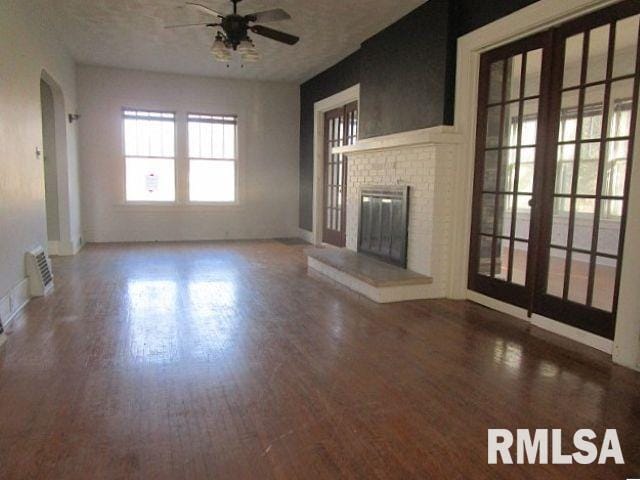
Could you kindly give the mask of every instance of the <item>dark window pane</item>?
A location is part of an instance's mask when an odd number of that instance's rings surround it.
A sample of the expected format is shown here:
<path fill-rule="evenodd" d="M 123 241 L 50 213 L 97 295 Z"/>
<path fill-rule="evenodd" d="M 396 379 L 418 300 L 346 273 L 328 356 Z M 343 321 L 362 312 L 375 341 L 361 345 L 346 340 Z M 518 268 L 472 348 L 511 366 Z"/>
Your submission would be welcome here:
<path fill-rule="evenodd" d="M 566 39 L 565 44 L 564 72 L 563 77 L 563 88 L 574 86 L 580 83 L 580 73 L 582 58 L 583 42 L 584 34 L 580 33 Z"/>
<path fill-rule="evenodd" d="M 502 82 L 503 78 L 504 64 L 502 60 L 500 60 L 491 64 L 490 68 L 489 89 L 489 103 L 497 103 L 502 101 Z"/>
<path fill-rule="evenodd" d="M 547 277 L 547 293 L 557 297 L 562 298 L 563 294 L 564 280 L 566 257 L 566 253 L 564 250 L 551 248 L 550 250 L 549 267 Z"/>

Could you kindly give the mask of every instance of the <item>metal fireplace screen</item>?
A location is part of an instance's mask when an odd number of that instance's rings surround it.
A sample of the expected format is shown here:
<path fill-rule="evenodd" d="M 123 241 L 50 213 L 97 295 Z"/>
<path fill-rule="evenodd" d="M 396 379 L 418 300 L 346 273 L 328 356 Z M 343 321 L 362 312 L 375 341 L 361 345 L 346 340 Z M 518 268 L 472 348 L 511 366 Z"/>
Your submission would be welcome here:
<path fill-rule="evenodd" d="M 358 242 L 358 251 L 374 256 L 381 260 L 406 268 L 407 258 L 407 234 L 409 186 L 373 186 L 361 188 Z"/>

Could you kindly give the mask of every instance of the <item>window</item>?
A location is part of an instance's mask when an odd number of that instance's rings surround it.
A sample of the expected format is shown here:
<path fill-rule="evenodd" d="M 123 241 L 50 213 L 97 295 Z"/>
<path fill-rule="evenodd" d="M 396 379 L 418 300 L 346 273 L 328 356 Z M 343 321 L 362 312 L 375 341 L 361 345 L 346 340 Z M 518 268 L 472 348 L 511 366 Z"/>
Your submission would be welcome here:
<path fill-rule="evenodd" d="M 535 149 L 538 121 L 537 113 L 533 114 L 524 114 L 522 121 L 522 131 L 520 145 L 524 146 L 520 150 L 520 154 L 518 174 L 519 179 L 518 182 L 521 187 L 523 192 L 527 193 L 533 190 L 533 182 L 535 159 Z M 514 148 L 510 148 L 507 155 L 506 178 L 507 185 L 514 185 L 517 165 L 517 150 Z M 518 145 L 518 116 L 511 117 L 509 132 L 509 145 Z M 517 199 L 517 207 L 518 211 L 528 212 L 529 208 L 529 197 L 525 195 L 519 195 Z M 505 210 L 509 213 L 512 209 L 511 204 L 507 203 Z"/>
<path fill-rule="evenodd" d="M 574 142 L 577 123 L 577 110 L 574 108 L 561 111 L 559 141 L 568 143 L 559 145 L 556 176 L 556 190 L 565 192 L 571 190 L 575 152 Z M 627 160 L 627 141 L 613 141 L 607 145 L 605 156 L 605 168 L 602 195 L 609 197 L 621 197 L 624 193 L 624 182 Z M 578 193 L 596 191 L 599 162 L 600 142 L 583 142 L 581 147 L 577 189 Z M 631 99 L 615 99 L 609 128 L 610 138 L 623 137 L 629 130 L 631 111 Z M 582 134 L 585 138 L 598 138 L 601 132 L 603 111 L 602 104 L 584 106 Z M 618 218 L 622 213 L 620 202 L 605 202 L 603 218 Z M 579 198 L 576 201 L 576 214 L 594 214 L 594 205 L 591 200 Z M 556 213 L 570 213 L 570 198 L 563 198 L 556 202 Z"/>
<path fill-rule="evenodd" d="M 237 116 L 223 115 L 188 114 L 188 121 L 189 189 L 189 201 L 194 202 L 236 202 L 237 128 Z"/>
<path fill-rule="evenodd" d="M 577 123 L 577 109 L 573 108 L 561 111 L 559 141 L 564 142 L 559 146 L 557 163 L 556 184 L 559 191 L 570 191 L 572 181 L 575 150 L 574 142 Z M 623 195 L 627 153 L 625 141 L 612 142 L 606 153 L 605 175 L 603 185 L 603 195 L 607 196 L 618 197 Z M 584 142 L 581 148 L 578 191 L 595 191 L 597 181 L 599 150 L 600 146 L 598 142 Z M 615 100 L 610 123 L 611 138 L 616 138 L 629 131 L 631 111 L 631 99 Z M 597 138 L 602 128 L 602 118 L 603 112 L 601 104 L 584 106 L 582 130 L 585 138 Z M 519 175 L 520 182 L 532 186 L 535 160 L 534 149 L 524 148 L 521 152 Z M 537 125 L 537 114 L 523 117 L 521 145 L 535 145 Z M 514 148 L 508 153 L 507 173 L 507 184 L 513 184 L 516 167 L 516 152 Z M 593 214 L 593 202 L 579 198 L 576 201 L 576 213 Z M 622 212 L 619 202 L 607 202 L 604 217 L 619 217 Z M 518 117 L 512 117 L 509 130 L 510 144 L 516 144 L 518 129 Z M 570 205 L 570 198 L 561 198 L 556 201 L 556 213 L 569 213 Z M 518 198 L 518 210 L 528 210 L 528 198 Z"/>
<path fill-rule="evenodd" d="M 175 202 L 175 113 L 134 110 L 123 110 L 125 161 L 125 192 L 126 201 L 133 202 Z"/>

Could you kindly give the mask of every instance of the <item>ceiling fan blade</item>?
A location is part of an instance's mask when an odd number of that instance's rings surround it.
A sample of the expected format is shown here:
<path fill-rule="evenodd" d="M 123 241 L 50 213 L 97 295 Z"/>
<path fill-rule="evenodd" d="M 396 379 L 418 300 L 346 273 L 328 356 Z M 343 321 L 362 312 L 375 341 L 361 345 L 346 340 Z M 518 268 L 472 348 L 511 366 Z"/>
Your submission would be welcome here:
<path fill-rule="evenodd" d="M 166 29 L 173 29 L 189 27 L 202 26 L 215 26 L 219 24 L 207 23 L 193 23 L 192 24 L 188 24 L 168 25 L 163 27 Z"/>
<path fill-rule="evenodd" d="M 251 31 L 259 35 L 290 45 L 294 45 L 300 40 L 299 37 L 280 31 L 276 30 L 260 25 L 255 25 L 251 27 Z"/>
<path fill-rule="evenodd" d="M 186 2 L 186 5 L 202 13 L 222 18 L 224 18 L 225 15 L 199 3 L 191 2 Z"/>
<path fill-rule="evenodd" d="M 282 9 L 277 8 L 279 9 L 275 9 L 259 12 L 254 13 L 246 16 L 247 19 L 254 22 L 262 22 L 260 23 L 279 21 L 291 19 L 291 16 L 287 12 Z"/>

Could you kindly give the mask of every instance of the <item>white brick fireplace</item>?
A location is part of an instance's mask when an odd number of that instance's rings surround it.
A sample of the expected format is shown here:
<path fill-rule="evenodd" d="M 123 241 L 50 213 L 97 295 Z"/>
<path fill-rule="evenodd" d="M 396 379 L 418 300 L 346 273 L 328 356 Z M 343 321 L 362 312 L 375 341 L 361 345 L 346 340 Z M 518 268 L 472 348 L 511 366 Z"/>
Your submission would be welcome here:
<path fill-rule="evenodd" d="M 429 289 L 429 296 L 433 298 L 446 296 L 449 278 L 449 258 L 450 254 L 454 173 L 459 139 L 451 127 L 436 127 L 427 129 L 363 140 L 352 146 L 336 148 L 348 157 L 346 241 L 347 249 L 358 251 L 358 219 L 361 187 L 365 186 L 409 185 L 409 201 L 407 269 L 432 277 L 433 282 Z"/>

